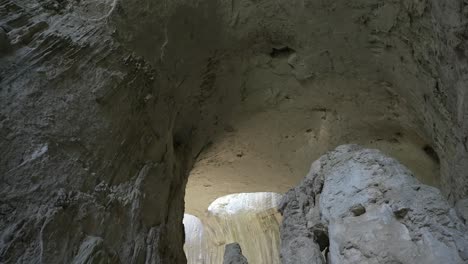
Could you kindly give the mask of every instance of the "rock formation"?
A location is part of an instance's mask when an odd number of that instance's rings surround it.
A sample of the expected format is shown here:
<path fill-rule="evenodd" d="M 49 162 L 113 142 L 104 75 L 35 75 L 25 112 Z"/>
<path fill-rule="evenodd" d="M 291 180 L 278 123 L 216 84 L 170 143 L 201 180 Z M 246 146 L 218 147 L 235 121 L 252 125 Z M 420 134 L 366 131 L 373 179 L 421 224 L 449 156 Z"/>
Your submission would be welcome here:
<path fill-rule="evenodd" d="M 180 0 L 73 1 L 57 0 L 1 0 L 0 5 L 0 211 L 0 263 L 80 263 L 92 260 L 113 263 L 185 263 L 183 233 L 184 195 L 188 174 L 193 162 L 216 134 L 224 128 L 224 121 L 239 102 L 250 101 L 253 106 L 279 102 L 294 104 L 294 100 L 331 96 L 322 82 L 338 79 L 346 96 L 337 98 L 351 105 L 365 105 L 374 96 L 385 95 L 393 107 L 382 108 L 381 125 L 359 127 L 360 134 L 371 128 L 377 130 L 387 124 L 397 132 L 402 128 L 429 140 L 426 150 L 441 167 L 440 188 L 452 204 L 466 197 L 468 190 L 468 144 L 467 41 L 468 37 L 466 3 L 454 0 L 355 0 L 320 1 L 316 0 L 219 0 L 194 1 Z M 247 86 L 245 81 L 258 61 L 267 59 L 262 68 L 273 58 L 287 59 L 287 67 L 273 69 L 276 75 L 290 75 L 294 93 L 284 93 L 285 86 Z M 313 113 L 332 113 L 338 122 L 346 116 L 336 112 L 332 104 L 303 111 Z M 358 100 L 354 88 L 363 87 L 378 93 Z M 373 112 L 364 106 L 363 117 Z M 408 107 L 407 115 L 395 110 Z M 323 145 L 331 149 L 337 141 Z M 349 139 L 344 131 L 341 141 Z M 310 90 L 311 85 L 322 89 Z"/>
<path fill-rule="evenodd" d="M 223 264 L 248 264 L 248 262 L 246 258 L 242 255 L 242 251 L 240 245 L 237 243 L 232 243 L 227 245 L 226 244 L 224 257 Z"/>
<path fill-rule="evenodd" d="M 205 232 L 204 227 L 202 221 L 198 218 L 192 215 L 188 214 L 184 214 L 184 218 L 183 220 L 185 237 L 184 250 L 185 254 L 187 258 L 187 263 L 192 264 L 205 264 L 205 255 L 207 251 L 205 244 Z"/>
<path fill-rule="evenodd" d="M 455 207 L 456 210 L 459 217 L 463 220 L 466 225 L 468 225 L 468 199 L 464 199 L 459 201 L 458 201 Z"/>
<path fill-rule="evenodd" d="M 365 149 L 356 145 L 343 145 L 326 154 L 312 164 L 310 172 L 300 185 L 289 191 L 285 196 L 280 207 L 284 218 L 281 229 L 281 256 L 283 263 L 330 263 L 334 264 L 359 263 L 468 263 L 468 227 L 437 189 L 419 183 L 408 169 L 395 160 L 384 155 L 377 150 Z"/>

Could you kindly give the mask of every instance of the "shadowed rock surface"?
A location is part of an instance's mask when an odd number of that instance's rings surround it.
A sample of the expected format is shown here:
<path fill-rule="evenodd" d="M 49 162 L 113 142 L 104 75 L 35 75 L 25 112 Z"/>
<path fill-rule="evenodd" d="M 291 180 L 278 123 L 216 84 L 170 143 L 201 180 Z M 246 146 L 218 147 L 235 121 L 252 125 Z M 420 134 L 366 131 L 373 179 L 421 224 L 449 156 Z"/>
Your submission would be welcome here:
<path fill-rule="evenodd" d="M 242 255 L 242 251 L 240 245 L 237 243 L 232 243 L 227 245 L 226 244 L 224 257 L 223 264 L 248 264 L 248 262 L 246 258 Z"/>
<path fill-rule="evenodd" d="M 291 190 L 285 195 L 280 208 L 284 218 L 281 230 L 282 245 L 281 256 L 283 263 L 412 263 L 468 263 L 468 227 L 437 189 L 420 183 L 414 177 L 411 172 L 397 161 L 384 155 L 377 150 L 366 149 L 356 145 L 343 145 L 326 154 L 312 164 L 310 172 L 300 185 Z M 319 237 L 313 233 L 314 228 L 319 225 L 328 226 L 329 249 L 322 248 L 329 262 L 325 262 L 319 246 Z M 358 215 L 355 208 L 360 208 Z"/>
<path fill-rule="evenodd" d="M 460 218 L 468 225 L 468 199 L 464 199 L 459 201 L 458 201 L 455 207 L 456 210 Z"/>

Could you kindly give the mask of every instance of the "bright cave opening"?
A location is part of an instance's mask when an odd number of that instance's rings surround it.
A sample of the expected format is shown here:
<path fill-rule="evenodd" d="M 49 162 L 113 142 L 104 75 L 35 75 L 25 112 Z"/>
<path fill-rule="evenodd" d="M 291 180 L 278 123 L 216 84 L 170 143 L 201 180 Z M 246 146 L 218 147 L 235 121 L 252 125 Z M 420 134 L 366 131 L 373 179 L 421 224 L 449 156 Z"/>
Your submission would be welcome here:
<path fill-rule="evenodd" d="M 371 148 L 376 148 L 397 159 L 409 168 L 420 181 L 431 186 L 439 186 L 439 161 L 436 153 L 415 124 L 417 119 L 389 83 L 363 79 L 354 79 L 325 75 L 321 78 L 310 81 L 301 80 L 292 65 L 295 55 L 292 49 L 273 49 L 272 53 L 258 55 L 250 59 L 250 66 L 245 79 L 242 101 L 223 122 L 223 131 L 212 138 L 198 157 L 189 176 L 185 196 L 185 217 L 184 221 L 186 236 L 185 250 L 189 264 L 202 263 L 221 263 L 225 245 L 232 242 L 238 242 L 250 263 L 279 263 L 278 245 L 280 216 L 275 209 L 280 200 L 281 195 L 299 183 L 307 173 L 311 163 L 326 152 L 341 144 L 355 143 Z M 260 210 L 249 208 L 255 203 Z M 236 208 L 235 213 L 229 213 L 229 208 Z"/>

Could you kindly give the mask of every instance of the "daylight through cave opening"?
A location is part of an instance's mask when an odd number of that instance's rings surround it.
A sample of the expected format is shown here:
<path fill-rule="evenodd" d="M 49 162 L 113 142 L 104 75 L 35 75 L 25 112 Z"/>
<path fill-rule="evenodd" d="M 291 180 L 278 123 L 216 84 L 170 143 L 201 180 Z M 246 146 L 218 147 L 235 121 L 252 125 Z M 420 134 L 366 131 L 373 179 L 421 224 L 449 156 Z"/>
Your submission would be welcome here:
<path fill-rule="evenodd" d="M 237 242 L 243 247 L 242 241 L 233 241 L 232 232 L 241 232 L 225 219 L 223 224 L 213 220 L 209 208 L 214 201 L 227 195 L 242 193 L 274 192 L 282 194 L 299 183 L 309 169 L 311 162 L 330 149 L 344 143 L 356 143 L 372 148 L 377 148 L 394 157 L 411 169 L 420 181 L 433 186 L 438 186 L 439 172 L 439 160 L 437 154 L 411 120 L 415 120 L 412 111 L 396 93 L 389 83 L 327 76 L 313 81 L 300 81 L 296 75 L 296 68 L 291 65 L 297 58 L 297 54 L 290 48 L 279 48 L 268 54 L 259 54 L 249 59 L 249 67 L 244 76 L 243 93 L 245 97 L 220 124 L 222 130 L 211 138 L 197 158 L 189 175 L 185 195 L 186 231 L 198 230 L 194 233 L 186 234 L 190 241 L 201 238 L 196 232 L 209 229 L 216 234 L 216 239 L 212 238 L 211 244 L 204 242 L 201 253 L 186 252 L 189 257 L 189 263 L 197 263 L 192 256 L 199 256 L 206 261 L 201 263 L 218 263 L 223 254 L 224 246 L 232 242 Z M 276 250 L 270 250 L 268 254 L 276 254 L 272 260 L 258 259 L 262 254 L 253 255 L 258 263 L 276 263 L 279 259 Z M 259 246 L 275 249 L 276 241 L 263 241 Z M 238 234 L 238 236 L 255 237 L 260 235 L 251 230 L 245 234 Z M 255 247 L 249 246 L 244 251 L 247 257 Z M 242 225 L 243 218 L 239 217 L 237 225 Z M 203 227 L 194 228 L 196 222 Z"/>

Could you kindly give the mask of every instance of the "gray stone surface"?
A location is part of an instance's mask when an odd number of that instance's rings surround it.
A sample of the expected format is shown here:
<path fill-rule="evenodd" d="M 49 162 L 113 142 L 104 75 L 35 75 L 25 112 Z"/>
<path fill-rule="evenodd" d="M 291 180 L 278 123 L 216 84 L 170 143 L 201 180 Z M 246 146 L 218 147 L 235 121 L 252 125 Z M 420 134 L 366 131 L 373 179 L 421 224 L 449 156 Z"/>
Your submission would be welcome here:
<path fill-rule="evenodd" d="M 459 201 L 458 201 L 455 206 L 456 211 L 459 217 L 464 221 L 467 226 L 468 224 L 468 199 L 464 199 Z"/>
<path fill-rule="evenodd" d="M 248 262 L 246 258 L 242 255 L 242 251 L 240 245 L 237 243 L 230 243 L 232 244 L 227 244 L 225 247 L 225 251 L 224 255 L 223 264 L 248 264 Z"/>
<path fill-rule="evenodd" d="M 281 245 L 280 250 L 280 256 L 282 264 L 294 264 L 309 263 L 326 264 L 325 259 L 320 249 L 318 238 L 313 231 L 313 227 L 320 223 L 319 218 L 319 210 L 313 210 L 317 201 L 315 190 L 313 188 L 314 184 L 310 181 L 311 179 L 306 178 L 303 183 L 287 193 L 283 198 L 282 202 L 279 209 L 283 216 L 280 232 Z"/>
<path fill-rule="evenodd" d="M 7 34 L 3 28 L 1 26 L 0 29 L 0 55 L 1 55 L 9 50 L 10 46 L 10 42 Z"/>
<path fill-rule="evenodd" d="M 421 184 L 414 178 L 411 172 L 394 159 L 388 157 L 377 150 L 366 149 L 356 145 L 343 145 L 328 153 L 312 164 L 310 172 L 300 185 L 288 192 L 283 201 L 281 208 L 284 218 L 281 231 L 283 242 L 281 250 L 283 263 L 326 263 L 322 260 L 306 261 L 319 255 L 317 238 L 310 233 L 311 227 L 320 224 L 328 227 L 329 245 L 328 263 L 338 263 L 342 264 L 353 263 L 452 263 L 457 264 L 468 263 L 468 228 L 443 196 L 438 189 Z M 308 244 L 296 244 L 288 243 L 295 237 L 308 237 Z M 360 207 L 358 215 L 354 212 Z M 297 254 L 304 255 L 302 259 Z"/>

